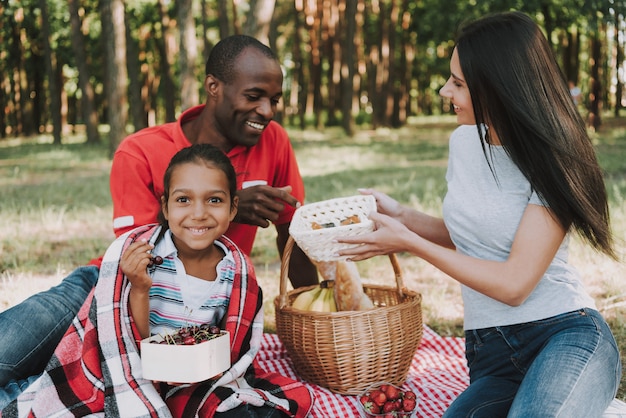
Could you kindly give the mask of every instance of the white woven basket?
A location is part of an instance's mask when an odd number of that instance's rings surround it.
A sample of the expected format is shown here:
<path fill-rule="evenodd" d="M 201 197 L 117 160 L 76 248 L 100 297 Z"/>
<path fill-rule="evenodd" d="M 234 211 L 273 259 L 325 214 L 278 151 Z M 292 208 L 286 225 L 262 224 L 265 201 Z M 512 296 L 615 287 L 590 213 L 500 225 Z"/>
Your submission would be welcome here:
<path fill-rule="evenodd" d="M 342 249 L 354 247 L 353 243 L 349 244 L 333 242 L 334 238 L 338 236 L 354 236 L 374 231 L 374 224 L 368 217 L 369 213 L 377 211 L 375 197 L 368 195 L 358 195 L 348 197 L 337 198 L 303 205 L 295 211 L 289 231 L 300 248 L 314 261 L 327 261 L 338 260 L 347 257 L 339 257 L 335 254 Z M 347 225 L 341 225 L 342 221 L 355 215 L 359 217 L 359 222 Z M 320 229 L 313 229 L 314 223 L 324 225 L 332 223 L 335 227 L 324 227 Z"/>

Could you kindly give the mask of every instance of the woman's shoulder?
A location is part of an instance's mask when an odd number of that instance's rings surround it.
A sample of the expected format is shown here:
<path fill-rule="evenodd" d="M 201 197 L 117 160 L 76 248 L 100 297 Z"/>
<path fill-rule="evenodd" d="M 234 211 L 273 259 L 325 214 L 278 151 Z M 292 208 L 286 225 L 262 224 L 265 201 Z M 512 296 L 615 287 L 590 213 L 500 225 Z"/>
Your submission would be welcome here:
<path fill-rule="evenodd" d="M 478 135 L 478 129 L 476 125 L 460 125 L 451 133 L 451 139 L 456 139 L 467 138 L 471 137 L 476 138 Z"/>
<path fill-rule="evenodd" d="M 482 149 L 480 146 L 480 139 L 478 133 L 478 129 L 476 125 L 460 125 L 454 130 L 450 136 L 449 147 L 451 152 L 459 151 L 463 153 L 468 152 L 476 148 Z"/>

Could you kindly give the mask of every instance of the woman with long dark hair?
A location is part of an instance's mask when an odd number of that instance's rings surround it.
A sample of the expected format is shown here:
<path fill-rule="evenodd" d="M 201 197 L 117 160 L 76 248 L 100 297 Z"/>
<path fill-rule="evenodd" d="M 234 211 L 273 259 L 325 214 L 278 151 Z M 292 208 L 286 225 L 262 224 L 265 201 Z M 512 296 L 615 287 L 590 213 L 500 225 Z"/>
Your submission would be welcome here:
<path fill-rule="evenodd" d="M 385 194 L 369 189 L 361 192 L 375 195 L 379 212 L 371 215 L 377 229 L 369 234 L 340 241 L 363 244 L 341 253 L 356 261 L 382 254 L 409 252 L 431 263 L 462 284 L 467 359 L 470 372 L 470 385 L 452 404 L 443 417 L 600 417 L 614 397 L 620 381 L 621 366 L 618 348 L 611 332 L 582 283 L 577 271 L 568 261 L 569 233 L 577 233 L 592 246 L 614 259 L 605 186 L 592 144 L 548 43 L 539 26 L 519 11 L 488 15 L 462 27 L 450 61 L 451 76 L 439 93 L 451 103 L 461 126 L 451 135 L 447 179 L 448 189 L 443 205 L 443 220 L 403 206 Z"/>

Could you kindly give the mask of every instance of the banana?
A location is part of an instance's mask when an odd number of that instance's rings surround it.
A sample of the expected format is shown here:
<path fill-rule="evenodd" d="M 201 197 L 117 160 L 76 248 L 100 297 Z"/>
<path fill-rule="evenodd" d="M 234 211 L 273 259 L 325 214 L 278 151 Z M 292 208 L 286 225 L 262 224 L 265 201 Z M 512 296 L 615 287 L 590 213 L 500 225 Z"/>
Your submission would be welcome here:
<path fill-rule="evenodd" d="M 337 312 L 337 307 L 335 299 L 334 291 L 332 288 L 328 288 L 327 291 L 327 312 Z"/>
<path fill-rule="evenodd" d="M 327 297 L 329 289 L 325 288 L 320 288 L 320 291 L 317 297 L 313 301 L 310 305 L 308 309 L 310 311 L 325 312 L 327 304 L 328 297 Z"/>
<path fill-rule="evenodd" d="M 318 287 L 299 293 L 293 302 L 292 305 L 293 309 L 308 310 L 313 301 L 317 299 L 320 295 L 322 289 L 318 285 Z"/>
<path fill-rule="evenodd" d="M 331 281 L 322 281 L 321 285 L 312 289 L 302 292 L 296 296 L 291 306 L 295 309 L 320 312 L 337 312 L 337 308 L 333 289 L 334 283 Z"/>

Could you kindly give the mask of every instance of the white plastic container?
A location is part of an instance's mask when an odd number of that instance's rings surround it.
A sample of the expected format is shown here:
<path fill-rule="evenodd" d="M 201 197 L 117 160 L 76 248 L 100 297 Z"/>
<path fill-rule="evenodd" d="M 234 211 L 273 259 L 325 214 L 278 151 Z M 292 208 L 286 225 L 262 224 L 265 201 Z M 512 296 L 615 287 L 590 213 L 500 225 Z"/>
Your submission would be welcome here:
<path fill-rule="evenodd" d="M 155 336 L 141 340 L 141 359 L 144 378 L 157 381 L 181 383 L 193 383 L 203 381 L 213 377 L 225 371 L 231 366 L 230 357 L 230 337 L 228 331 L 223 331 L 220 336 L 198 344 L 190 345 L 158 344 L 164 339 L 160 336 Z"/>

